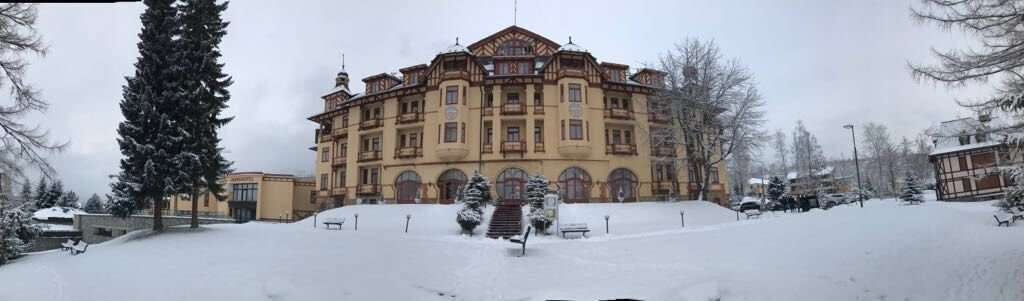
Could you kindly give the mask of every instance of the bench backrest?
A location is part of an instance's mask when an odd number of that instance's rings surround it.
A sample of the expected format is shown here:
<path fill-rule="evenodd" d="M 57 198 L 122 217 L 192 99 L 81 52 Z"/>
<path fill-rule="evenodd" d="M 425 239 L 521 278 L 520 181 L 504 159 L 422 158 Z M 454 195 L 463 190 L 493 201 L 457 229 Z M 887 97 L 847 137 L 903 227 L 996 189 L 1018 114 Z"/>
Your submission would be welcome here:
<path fill-rule="evenodd" d="M 73 247 L 76 249 L 80 249 L 84 250 L 89 244 L 83 241 L 81 241 Z"/>
<path fill-rule="evenodd" d="M 561 230 L 579 230 L 588 229 L 588 225 L 585 223 L 565 223 L 567 224 L 563 224 L 559 225 Z"/>
<path fill-rule="evenodd" d="M 523 244 L 525 244 L 529 236 L 532 229 L 532 226 L 528 226 L 528 227 L 525 234 L 523 238 Z"/>
<path fill-rule="evenodd" d="M 324 222 L 331 223 L 341 223 L 345 221 L 345 218 L 326 218 Z"/>

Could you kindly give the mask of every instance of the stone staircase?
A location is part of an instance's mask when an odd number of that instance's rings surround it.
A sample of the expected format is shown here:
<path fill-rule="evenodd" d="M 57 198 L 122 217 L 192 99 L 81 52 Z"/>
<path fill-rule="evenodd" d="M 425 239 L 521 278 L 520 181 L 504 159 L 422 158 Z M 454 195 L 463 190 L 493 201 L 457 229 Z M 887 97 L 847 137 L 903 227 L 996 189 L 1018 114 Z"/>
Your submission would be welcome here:
<path fill-rule="evenodd" d="M 522 207 L 519 205 L 496 205 L 490 221 L 486 235 L 490 238 L 508 238 L 522 233 Z"/>

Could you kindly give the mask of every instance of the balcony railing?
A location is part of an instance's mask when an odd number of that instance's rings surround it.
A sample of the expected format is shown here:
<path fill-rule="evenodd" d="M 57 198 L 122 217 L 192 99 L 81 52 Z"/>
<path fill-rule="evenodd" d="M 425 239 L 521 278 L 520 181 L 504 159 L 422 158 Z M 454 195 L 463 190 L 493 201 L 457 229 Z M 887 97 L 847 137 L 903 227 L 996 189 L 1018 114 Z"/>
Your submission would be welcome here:
<path fill-rule="evenodd" d="M 652 190 L 666 192 L 670 191 L 674 191 L 678 193 L 678 188 L 676 187 L 676 183 L 672 181 L 655 181 L 653 182 L 652 183 Z"/>
<path fill-rule="evenodd" d="M 484 144 L 482 148 L 482 152 L 485 153 L 491 153 L 493 152 L 493 148 L 492 144 Z"/>
<path fill-rule="evenodd" d="M 405 158 L 422 157 L 423 153 L 423 149 L 420 147 L 402 147 L 395 149 L 395 158 Z"/>
<path fill-rule="evenodd" d="M 397 122 L 400 124 L 408 124 L 423 121 L 423 114 L 419 112 L 412 112 L 400 114 L 397 118 Z"/>
<path fill-rule="evenodd" d="M 380 191 L 380 185 L 378 184 L 360 184 L 357 188 L 357 194 L 363 195 L 372 194 L 378 194 Z"/>
<path fill-rule="evenodd" d="M 675 148 L 670 146 L 655 146 L 657 147 L 652 147 L 652 156 L 659 157 L 663 157 L 672 158 L 676 157 L 676 155 Z"/>
<path fill-rule="evenodd" d="M 358 162 L 364 162 L 380 160 L 381 158 L 381 151 L 363 151 L 359 153 Z"/>
<path fill-rule="evenodd" d="M 332 158 L 332 167 L 338 167 L 345 166 L 347 162 L 347 158 L 346 153 L 342 152 L 344 153 L 339 154 L 339 155 Z"/>
<path fill-rule="evenodd" d="M 536 114 L 544 114 L 544 107 L 540 105 L 534 105 L 533 108 L 533 113 Z"/>
<path fill-rule="evenodd" d="M 636 155 L 636 144 L 606 144 L 606 154 L 621 155 Z"/>
<path fill-rule="evenodd" d="M 367 120 L 364 120 L 360 122 L 360 130 L 366 130 L 371 129 L 378 128 L 382 126 L 382 122 L 381 119 L 371 119 Z"/>
<path fill-rule="evenodd" d="M 508 103 L 501 106 L 501 111 L 502 115 L 520 115 L 525 114 L 525 105 L 521 103 Z"/>
<path fill-rule="evenodd" d="M 448 70 L 450 71 L 445 71 L 442 75 L 442 80 L 457 79 L 466 79 L 468 80 L 470 76 L 468 72 L 463 70 Z"/>
<path fill-rule="evenodd" d="M 344 187 L 333 187 L 330 192 L 331 196 L 342 196 L 346 195 L 347 189 Z"/>
<path fill-rule="evenodd" d="M 501 153 L 523 153 L 526 151 L 525 142 L 523 141 L 502 141 Z"/>
<path fill-rule="evenodd" d="M 655 112 L 648 112 L 648 121 L 652 123 L 668 123 L 669 119 L 667 114 L 663 113 Z"/>
<path fill-rule="evenodd" d="M 544 152 L 544 143 L 542 142 L 535 142 L 534 147 L 534 152 Z"/>
<path fill-rule="evenodd" d="M 623 119 L 628 120 L 633 119 L 633 113 L 627 109 L 615 108 L 608 108 L 610 109 L 605 109 L 604 114 L 605 118 L 618 119 Z"/>
<path fill-rule="evenodd" d="M 482 115 L 487 116 L 493 115 L 493 107 L 483 107 L 482 110 Z"/>
<path fill-rule="evenodd" d="M 335 128 L 337 129 L 333 129 L 332 134 L 336 137 L 347 137 L 348 132 L 347 128 Z"/>

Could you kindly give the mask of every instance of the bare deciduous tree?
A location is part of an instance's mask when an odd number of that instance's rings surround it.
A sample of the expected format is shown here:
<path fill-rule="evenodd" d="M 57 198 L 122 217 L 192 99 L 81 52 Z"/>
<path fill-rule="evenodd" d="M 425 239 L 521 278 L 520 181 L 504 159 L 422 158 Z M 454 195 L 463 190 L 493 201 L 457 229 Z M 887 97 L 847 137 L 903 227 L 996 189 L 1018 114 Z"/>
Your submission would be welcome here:
<path fill-rule="evenodd" d="M 39 168 L 44 175 L 49 176 L 54 172 L 47 160 L 48 155 L 54 152 L 63 150 L 66 144 L 49 142 L 48 132 L 39 127 L 26 124 L 21 120 L 28 113 L 45 111 L 49 105 L 41 98 L 40 91 L 24 79 L 29 64 L 25 57 L 29 55 L 45 55 L 47 49 L 35 27 L 37 13 L 35 5 L 20 3 L 0 4 L 0 70 L 4 74 L 0 78 L 0 85 L 7 85 L 11 99 L 7 104 L 0 104 L 0 128 L 2 132 L 0 139 L 0 172 L 24 178 L 23 171 L 25 167 Z"/>
<path fill-rule="evenodd" d="M 877 168 L 877 173 L 871 178 L 877 181 L 872 185 L 881 193 L 892 193 L 894 190 L 895 162 L 894 158 L 895 147 L 892 142 L 886 126 L 877 123 L 869 122 L 863 126 L 862 143 L 866 146 L 867 150 L 866 159 L 870 158 L 870 162 Z M 869 169 L 865 172 L 869 174 L 873 172 Z M 884 180 L 889 178 L 889 182 Z"/>
<path fill-rule="evenodd" d="M 738 60 L 724 58 L 718 46 L 714 42 L 687 39 L 659 58 L 658 66 L 665 74 L 661 88 L 650 100 L 672 120 L 668 126 L 651 132 L 652 143 L 656 146 L 685 146 L 686 156 L 682 158 L 655 158 L 663 162 L 671 162 L 676 169 L 687 168 L 692 164 L 696 178 L 690 178 L 690 182 L 699 184 L 697 199 L 705 199 L 711 182 L 711 171 L 736 151 L 751 151 L 760 147 L 764 136 L 762 128 L 765 121 L 764 102 L 758 90 L 752 72 Z"/>

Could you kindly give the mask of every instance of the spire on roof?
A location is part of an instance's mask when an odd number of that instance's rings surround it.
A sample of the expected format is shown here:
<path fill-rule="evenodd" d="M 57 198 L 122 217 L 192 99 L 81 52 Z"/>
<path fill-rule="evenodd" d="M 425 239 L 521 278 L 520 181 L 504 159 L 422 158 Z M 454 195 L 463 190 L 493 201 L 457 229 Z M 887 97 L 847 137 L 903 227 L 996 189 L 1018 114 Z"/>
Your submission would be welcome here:
<path fill-rule="evenodd" d="M 558 50 L 559 51 L 566 51 L 583 52 L 587 52 L 587 50 L 577 45 L 572 42 L 572 38 L 573 37 L 569 36 L 569 42 L 561 46 Z"/>
<path fill-rule="evenodd" d="M 453 53 L 458 52 L 462 52 L 471 53 L 469 49 L 466 47 L 462 45 L 460 45 L 458 36 L 457 38 L 456 36 L 456 42 L 455 44 L 450 46 L 441 52 L 441 54 Z"/>

